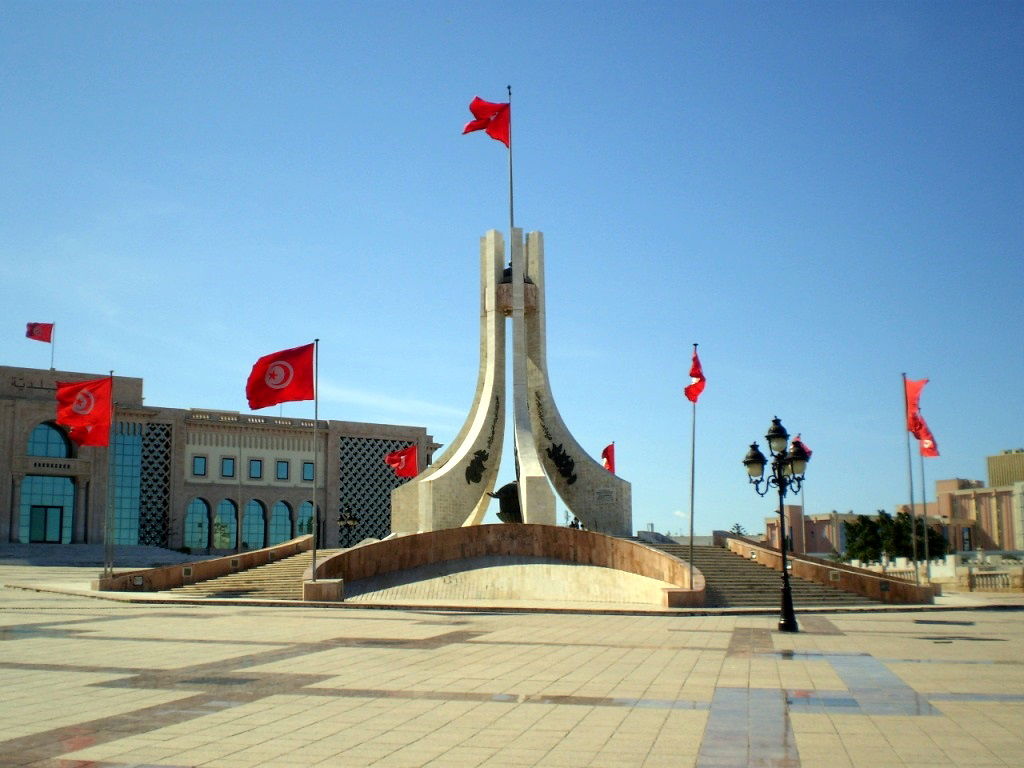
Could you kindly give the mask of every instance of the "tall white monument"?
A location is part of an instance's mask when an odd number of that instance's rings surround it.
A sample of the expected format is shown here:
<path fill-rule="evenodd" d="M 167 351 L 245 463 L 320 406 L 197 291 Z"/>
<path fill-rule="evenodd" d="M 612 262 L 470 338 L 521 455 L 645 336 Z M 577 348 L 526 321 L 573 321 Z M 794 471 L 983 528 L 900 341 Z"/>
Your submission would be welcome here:
<path fill-rule="evenodd" d="M 501 459 L 506 409 L 505 352 L 506 317 L 512 325 L 512 398 L 517 487 L 502 489 L 501 495 L 517 493 L 523 523 L 556 524 L 554 489 L 574 516 L 589 530 L 615 535 L 631 535 L 631 485 L 607 470 L 580 447 L 562 420 L 552 395 L 547 371 L 546 350 L 543 234 L 531 231 L 524 246 L 522 229 L 512 229 L 511 268 L 504 268 L 505 248 L 501 232 L 489 230 L 480 243 L 481 281 L 480 365 L 474 402 L 465 423 L 445 452 L 416 479 L 392 491 L 392 530 L 401 534 L 480 524 L 491 499 Z"/>

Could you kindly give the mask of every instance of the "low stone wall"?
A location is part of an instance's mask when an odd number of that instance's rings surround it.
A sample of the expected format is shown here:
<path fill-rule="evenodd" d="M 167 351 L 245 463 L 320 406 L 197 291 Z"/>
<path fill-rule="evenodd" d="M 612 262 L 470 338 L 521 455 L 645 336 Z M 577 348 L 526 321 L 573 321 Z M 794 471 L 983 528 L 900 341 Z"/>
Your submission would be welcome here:
<path fill-rule="evenodd" d="M 689 567 L 674 557 L 638 543 L 593 532 L 564 527 L 533 524 L 494 524 L 447 529 L 397 537 L 340 552 L 318 563 L 316 578 L 354 581 L 442 562 L 493 556 L 512 556 L 546 558 L 571 563 L 604 567 L 636 574 L 672 584 L 664 590 L 664 606 L 669 607 L 699 607 L 703 605 L 705 586 L 703 575 L 694 568 L 694 585 L 689 585 Z M 307 579 L 313 575 L 307 570 Z"/>
<path fill-rule="evenodd" d="M 882 602 L 896 604 L 933 604 L 937 589 L 926 585 L 916 585 L 911 581 L 890 577 L 842 563 L 837 563 L 805 555 L 792 555 L 787 553 L 791 575 L 809 581 L 865 596 Z M 778 550 L 743 537 L 727 535 L 723 537 L 725 546 L 733 552 L 781 572 L 781 554 Z"/>
<path fill-rule="evenodd" d="M 243 571 L 288 557 L 312 548 L 312 535 L 305 535 L 271 547 L 205 560 L 156 568 L 119 573 L 109 577 L 93 580 L 90 585 L 94 591 L 141 591 L 146 592 L 161 591 L 215 578 L 239 571 Z"/>

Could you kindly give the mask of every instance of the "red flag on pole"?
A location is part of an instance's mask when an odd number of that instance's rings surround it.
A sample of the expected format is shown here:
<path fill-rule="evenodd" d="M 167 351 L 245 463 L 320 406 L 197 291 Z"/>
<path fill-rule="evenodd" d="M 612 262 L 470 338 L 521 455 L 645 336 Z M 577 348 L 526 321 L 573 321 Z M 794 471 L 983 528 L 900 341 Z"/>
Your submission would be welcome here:
<path fill-rule="evenodd" d="M 921 457 L 937 457 L 940 455 L 937 445 L 931 432 L 923 417 L 919 417 L 919 430 L 916 434 L 919 441 L 919 449 Z"/>
<path fill-rule="evenodd" d="M 407 447 L 391 452 L 385 455 L 384 460 L 395 472 L 396 476 L 401 477 L 415 477 L 418 473 L 418 451 L 416 443 Z"/>
<path fill-rule="evenodd" d="M 480 130 L 484 130 L 488 136 L 503 143 L 510 148 L 510 103 L 495 103 L 484 101 L 479 97 L 475 97 L 470 104 L 469 108 L 475 119 L 464 126 L 463 134 Z"/>
<path fill-rule="evenodd" d="M 307 400 L 313 400 L 315 396 L 314 379 L 314 343 L 285 350 L 261 357 L 254 365 L 246 383 L 246 394 L 250 409 L 254 410 L 285 402 Z"/>
<path fill-rule="evenodd" d="M 695 344 L 690 372 L 691 384 L 684 388 L 684 392 L 687 399 L 696 404 L 700 395 L 704 390 L 706 383 L 706 379 L 702 371 L 702 367 L 697 354 Z"/>
<path fill-rule="evenodd" d="M 112 378 L 107 378 L 77 382 L 57 382 L 56 398 L 57 402 L 56 420 L 58 424 L 69 428 L 69 436 L 80 445 L 108 446 L 111 421 L 112 395 Z"/>
<path fill-rule="evenodd" d="M 603 449 L 601 454 L 603 461 L 604 468 L 614 474 L 615 472 L 615 446 L 613 442 Z"/>
<path fill-rule="evenodd" d="M 919 439 L 921 439 L 919 432 L 922 419 L 920 412 L 919 400 L 924 386 L 928 383 L 929 379 L 917 380 L 913 380 L 905 379 L 905 386 L 906 412 L 907 429 Z"/>
<path fill-rule="evenodd" d="M 919 401 L 924 386 L 928 383 L 929 379 L 917 380 L 905 379 L 905 385 L 907 429 L 918 439 L 920 455 L 924 457 L 939 457 L 937 445 L 931 432 L 920 411 Z"/>
<path fill-rule="evenodd" d="M 38 341 L 50 343 L 52 342 L 53 323 L 40 323 L 28 322 L 26 328 L 26 337 Z"/>
<path fill-rule="evenodd" d="M 799 443 L 803 448 L 806 453 L 808 458 L 812 457 L 811 456 L 812 452 L 806 444 L 802 439 L 800 434 L 797 434 L 791 442 L 795 444 Z"/>

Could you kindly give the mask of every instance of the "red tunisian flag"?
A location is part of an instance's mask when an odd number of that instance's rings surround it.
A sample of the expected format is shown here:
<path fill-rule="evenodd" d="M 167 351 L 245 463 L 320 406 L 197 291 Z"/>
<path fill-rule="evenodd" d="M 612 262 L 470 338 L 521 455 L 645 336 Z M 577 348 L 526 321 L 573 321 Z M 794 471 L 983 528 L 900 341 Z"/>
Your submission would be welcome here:
<path fill-rule="evenodd" d="M 696 404 L 700 395 L 704 390 L 706 383 L 706 379 L 702 371 L 702 367 L 697 354 L 696 349 L 694 350 L 691 367 L 689 374 L 691 378 L 691 384 L 684 388 L 684 393 L 687 399 Z"/>
<path fill-rule="evenodd" d="M 108 446 L 111 421 L 112 397 L 112 378 L 107 378 L 77 382 L 57 382 L 56 398 L 57 402 L 56 422 L 69 428 L 69 435 L 78 445 Z"/>
<path fill-rule="evenodd" d="M 484 130 L 488 136 L 503 143 L 510 148 L 510 103 L 492 103 L 483 100 L 479 97 L 475 97 L 470 104 L 469 108 L 475 119 L 464 126 L 463 134 L 480 130 Z"/>
<path fill-rule="evenodd" d="M 614 474 L 615 472 L 615 449 L 614 442 L 605 447 L 602 451 L 601 456 L 603 460 L 603 464 L 605 469 Z"/>
<path fill-rule="evenodd" d="M 919 449 L 921 457 L 937 457 L 940 455 L 937 445 L 929 428 L 923 418 L 919 416 L 920 426 L 917 434 L 919 442 Z"/>
<path fill-rule="evenodd" d="M 418 449 L 416 443 L 407 447 L 391 452 L 385 455 L 384 460 L 395 472 L 397 477 L 415 477 L 418 473 Z"/>
<path fill-rule="evenodd" d="M 41 323 L 29 322 L 26 326 L 26 336 L 27 338 L 43 342 L 52 343 L 52 336 L 54 325 L 53 323 Z"/>
<path fill-rule="evenodd" d="M 924 386 L 928 383 L 929 379 L 913 380 L 905 379 L 907 429 L 918 439 L 920 455 L 924 457 L 938 457 L 939 453 L 936 442 L 928 426 L 920 412 L 919 400 Z"/>
<path fill-rule="evenodd" d="M 314 343 L 270 354 L 260 358 L 254 365 L 246 383 L 246 394 L 250 409 L 254 410 L 285 402 L 314 399 Z"/>
<path fill-rule="evenodd" d="M 914 436 L 920 439 L 919 431 L 922 420 L 920 412 L 919 400 L 924 386 L 928 383 L 929 379 L 917 380 L 913 380 L 905 379 L 906 416 L 907 428 Z"/>

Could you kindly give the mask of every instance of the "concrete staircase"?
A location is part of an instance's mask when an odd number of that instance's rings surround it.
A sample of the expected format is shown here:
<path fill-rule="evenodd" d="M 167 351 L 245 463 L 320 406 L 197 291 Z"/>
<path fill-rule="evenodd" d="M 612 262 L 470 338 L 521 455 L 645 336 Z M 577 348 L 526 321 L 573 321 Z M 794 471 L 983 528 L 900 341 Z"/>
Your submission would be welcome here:
<path fill-rule="evenodd" d="M 302 600 L 303 573 L 311 565 L 312 551 L 306 551 L 278 561 L 244 571 L 235 572 L 221 577 L 191 584 L 169 590 L 173 594 L 197 598 L 245 598 L 279 600 Z M 341 550 L 336 549 L 318 550 L 317 562 Z"/>
<path fill-rule="evenodd" d="M 779 572 L 766 567 L 721 547 L 694 545 L 694 565 L 706 578 L 706 607 L 778 607 L 781 599 L 781 578 Z M 879 604 L 869 598 L 790 576 L 794 607 L 822 607 L 872 605 Z M 686 544 L 640 541 L 645 545 L 658 549 L 685 561 L 689 560 L 689 548 Z"/>

